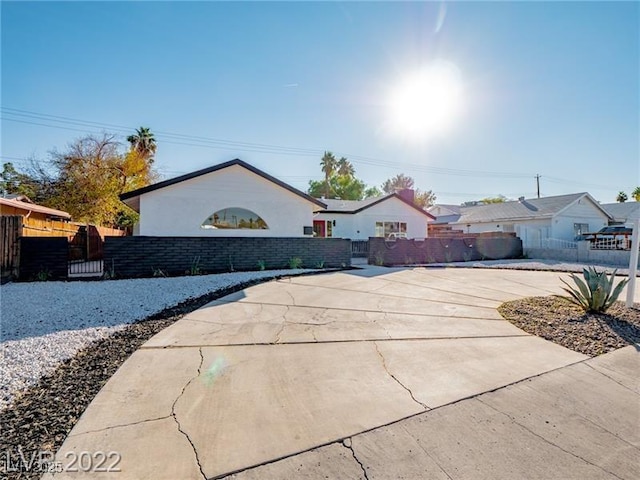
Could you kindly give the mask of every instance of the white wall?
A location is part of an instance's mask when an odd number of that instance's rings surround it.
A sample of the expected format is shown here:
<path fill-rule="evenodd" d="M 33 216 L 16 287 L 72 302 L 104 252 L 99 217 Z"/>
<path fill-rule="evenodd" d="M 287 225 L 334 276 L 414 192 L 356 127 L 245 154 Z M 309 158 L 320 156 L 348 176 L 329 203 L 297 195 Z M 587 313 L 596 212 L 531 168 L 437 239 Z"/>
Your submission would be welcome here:
<path fill-rule="evenodd" d="M 603 227 L 608 225 L 608 217 L 602 212 L 587 198 L 579 199 L 579 203 L 572 205 L 553 219 L 552 226 L 552 238 L 567 240 L 571 241 L 575 238 L 574 227 L 574 223 L 584 223 L 589 224 L 589 231 L 595 232 Z"/>
<path fill-rule="evenodd" d="M 156 236 L 230 236 L 299 237 L 303 236 L 303 227 L 313 225 L 313 209 L 317 207 L 310 202 L 295 194 L 286 190 L 238 165 L 233 166 L 188 180 L 142 195 L 140 199 L 140 214 L 139 235 Z M 268 230 L 248 229 L 200 229 L 203 222 L 216 211 L 231 207 L 238 207 L 253 211 L 261 217 L 269 226 Z"/>
<path fill-rule="evenodd" d="M 406 222 L 408 238 L 426 238 L 428 218 L 395 197 L 391 198 L 355 214 L 342 214 L 320 213 L 316 216 L 316 220 L 335 220 L 336 224 L 333 228 L 333 237 L 356 239 L 367 239 L 375 236 L 375 222 Z"/>

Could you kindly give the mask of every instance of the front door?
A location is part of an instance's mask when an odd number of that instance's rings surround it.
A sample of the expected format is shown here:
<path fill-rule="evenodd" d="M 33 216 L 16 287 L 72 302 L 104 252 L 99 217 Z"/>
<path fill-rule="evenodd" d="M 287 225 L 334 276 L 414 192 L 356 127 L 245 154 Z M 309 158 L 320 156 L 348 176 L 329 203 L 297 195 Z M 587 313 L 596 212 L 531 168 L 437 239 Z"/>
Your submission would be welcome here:
<path fill-rule="evenodd" d="M 325 221 L 323 220 L 314 220 L 313 223 L 314 236 L 317 237 L 324 237 L 326 236 L 325 227 Z"/>

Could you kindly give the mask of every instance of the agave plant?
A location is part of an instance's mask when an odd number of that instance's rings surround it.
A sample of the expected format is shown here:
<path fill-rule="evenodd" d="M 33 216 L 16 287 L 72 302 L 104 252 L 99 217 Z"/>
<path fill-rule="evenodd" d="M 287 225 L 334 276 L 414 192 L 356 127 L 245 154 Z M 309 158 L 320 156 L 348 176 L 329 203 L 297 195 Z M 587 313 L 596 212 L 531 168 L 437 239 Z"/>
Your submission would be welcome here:
<path fill-rule="evenodd" d="M 579 289 L 576 289 L 563 279 L 560 280 L 568 287 L 563 289 L 571 296 L 558 296 L 568 300 L 576 304 L 585 310 L 585 312 L 595 312 L 602 313 L 606 311 L 617 299 L 625 285 L 628 283 L 628 278 L 623 280 L 613 289 L 616 271 L 615 269 L 609 278 L 604 271 L 598 273 L 594 267 L 584 268 L 583 273 L 584 281 L 574 274 L 570 275 Z"/>

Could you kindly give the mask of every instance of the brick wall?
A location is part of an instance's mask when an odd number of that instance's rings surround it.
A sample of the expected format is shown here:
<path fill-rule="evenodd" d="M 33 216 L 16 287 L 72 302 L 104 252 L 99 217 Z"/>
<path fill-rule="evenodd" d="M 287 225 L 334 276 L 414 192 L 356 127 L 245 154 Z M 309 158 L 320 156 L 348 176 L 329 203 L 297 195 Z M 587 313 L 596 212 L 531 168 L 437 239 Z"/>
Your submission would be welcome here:
<path fill-rule="evenodd" d="M 21 237 L 20 242 L 20 274 L 19 278 L 22 280 L 35 280 L 39 274 L 46 275 L 48 280 L 67 278 L 68 266 L 67 262 L 68 248 L 68 241 L 66 237 Z"/>
<path fill-rule="evenodd" d="M 202 273 L 212 273 L 258 269 L 258 263 L 262 261 L 267 269 L 288 268 L 290 258 L 297 257 L 302 260 L 302 266 L 313 268 L 323 263 L 325 267 L 339 267 L 350 264 L 351 253 L 349 240 L 341 239 L 311 238 L 235 237 L 159 237 L 135 236 L 131 237 L 106 237 L 104 247 L 104 271 L 110 271 L 112 267 L 117 278 L 127 278 L 152 276 L 155 270 L 159 269 L 170 275 L 183 275 L 196 263 Z"/>
<path fill-rule="evenodd" d="M 423 240 L 399 239 L 394 242 L 386 241 L 382 238 L 370 238 L 368 263 L 376 265 L 399 265 L 437 263 L 489 259 L 519 258 L 523 255 L 522 241 L 514 236 L 491 237 L 481 236 L 465 236 L 465 238 L 427 238 Z"/>

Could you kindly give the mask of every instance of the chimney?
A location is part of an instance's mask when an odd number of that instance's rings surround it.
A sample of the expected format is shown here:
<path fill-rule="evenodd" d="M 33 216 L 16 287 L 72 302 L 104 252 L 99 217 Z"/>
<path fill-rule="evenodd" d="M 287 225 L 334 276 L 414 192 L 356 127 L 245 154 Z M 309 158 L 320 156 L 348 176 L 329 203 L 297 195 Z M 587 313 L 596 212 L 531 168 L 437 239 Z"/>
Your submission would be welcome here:
<path fill-rule="evenodd" d="M 413 205 L 414 201 L 415 193 L 413 189 L 404 189 L 397 191 L 398 195 L 403 199 L 409 203 Z"/>

